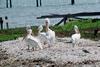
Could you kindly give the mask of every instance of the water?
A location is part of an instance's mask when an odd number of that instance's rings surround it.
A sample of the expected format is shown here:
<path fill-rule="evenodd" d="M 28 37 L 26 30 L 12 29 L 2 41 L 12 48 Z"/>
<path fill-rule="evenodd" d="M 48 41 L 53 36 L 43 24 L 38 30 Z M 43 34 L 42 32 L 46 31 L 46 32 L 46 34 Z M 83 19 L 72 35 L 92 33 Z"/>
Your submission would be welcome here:
<path fill-rule="evenodd" d="M 27 25 L 28 24 L 33 26 L 38 25 L 44 24 L 44 20 L 42 19 L 36 19 L 36 17 L 38 17 L 42 15 L 55 14 L 65 14 L 70 13 L 85 12 L 89 12 L 100 11 L 100 4 L 99 0 L 75 0 L 76 4 L 72 6 L 71 4 L 70 6 L 70 0 L 42 0 L 42 7 L 36 7 L 36 3 L 34 2 L 37 0 L 12 0 L 13 8 L 6 8 L 5 3 L 6 3 L 5 1 L 7 0 L 0 0 L 0 16 L 3 17 L 8 16 L 10 22 L 9 23 L 10 28 L 21 27 L 23 27 Z M 51 19 L 51 24 L 53 24 L 53 25 L 58 22 L 60 22 L 58 21 L 62 18 L 58 19 L 60 18 L 56 19 Z M 96 16 L 95 17 L 96 19 Z M 5 24 L 4 25 L 5 27 Z"/>

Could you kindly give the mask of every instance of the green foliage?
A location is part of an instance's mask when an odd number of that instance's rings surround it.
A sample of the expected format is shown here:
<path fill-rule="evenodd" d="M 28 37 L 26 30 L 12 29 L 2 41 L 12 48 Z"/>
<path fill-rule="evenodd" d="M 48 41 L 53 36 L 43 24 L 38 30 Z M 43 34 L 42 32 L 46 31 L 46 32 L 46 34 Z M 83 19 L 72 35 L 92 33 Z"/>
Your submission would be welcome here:
<path fill-rule="evenodd" d="M 0 42 L 9 40 L 13 40 L 19 37 L 21 35 L 14 35 L 16 34 L 10 35 L 1 34 L 0 37 Z"/>
<path fill-rule="evenodd" d="M 62 35 L 62 32 L 64 36 L 64 33 L 67 37 L 66 33 L 71 34 L 73 31 L 73 26 L 76 25 L 78 26 L 81 32 L 83 38 L 84 37 L 90 37 L 94 34 L 89 31 L 91 30 L 95 30 L 93 29 L 99 28 L 100 30 L 100 20 L 97 20 L 94 22 L 90 19 L 86 20 L 76 20 L 68 22 L 67 23 L 66 25 L 55 26 L 49 27 L 57 33 L 61 33 Z M 25 28 L 14 28 L 16 29 L 11 29 L 5 30 L 7 29 L 3 30 L 0 30 L 0 43 L 2 41 L 13 40 L 24 35 L 26 32 Z M 37 34 L 38 30 L 37 31 L 37 26 L 33 26 L 32 29 L 35 35 Z M 88 31 L 90 33 L 85 33 L 85 31 Z"/>
<path fill-rule="evenodd" d="M 100 28 L 100 21 L 93 22 L 89 19 L 90 20 L 77 20 L 69 22 L 65 25 L 59 26 L 55 26 L 54 29 L 56 31 L 62 32 L 71 31 L 73 30 L 74 25 L 77 25 L 81 31 L 82 30 L 91 29 L 92 30 L 96 28 Z"/>

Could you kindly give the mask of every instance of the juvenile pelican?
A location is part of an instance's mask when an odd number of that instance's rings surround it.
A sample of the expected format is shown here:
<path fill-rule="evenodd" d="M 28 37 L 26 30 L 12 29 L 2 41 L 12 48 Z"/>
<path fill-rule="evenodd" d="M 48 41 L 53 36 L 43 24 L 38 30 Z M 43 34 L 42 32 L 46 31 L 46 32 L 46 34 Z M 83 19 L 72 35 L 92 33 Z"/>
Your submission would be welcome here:
<path fill-rule="evenodd" d="M 49 44 L 49 40 L 46 34 L 46 32 L 40 32 L 43 30 L 43 26 L 41 24 L 38 28 L 38 39 L 40 39 L 41 43 L 44 45 Z"/>
<path fill-rule="evenodd" d="M 32 30 L 30 26 L 27 26 L 26 30 L 27 32 L 27 36 L 26 34 L 25 41 L 26 41 L 28 45 L 28 50 L 29 48 L 30 47 L 35 48 L 39 47 L 40 49 L 44 49 L 43 48 L 40 42 L 36 37 L 32 36 Z"/>
<path fill-rule="evenodd" d="M 74 33 L 71 37 L 73 45 L 74 46 L 78 43 L 81 36 L 80 32 L 77 25 L 74 25 L 74 27 L 75 35 Z"/>

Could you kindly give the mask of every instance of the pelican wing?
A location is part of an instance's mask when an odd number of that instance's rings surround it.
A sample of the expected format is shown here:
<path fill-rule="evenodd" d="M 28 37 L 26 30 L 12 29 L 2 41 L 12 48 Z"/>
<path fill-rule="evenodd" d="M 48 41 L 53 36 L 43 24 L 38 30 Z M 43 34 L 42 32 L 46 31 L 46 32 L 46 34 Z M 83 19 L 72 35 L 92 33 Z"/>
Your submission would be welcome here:
<path fill-rule="evenodd" d="M 48 43 L 48 36 L 47 38 L 46 34 L 42 34 L 42 32 L 39 36 L 40 41 L 43 43 L 45 42 Z"/>
<path fill-rule="evenodd" d="M 38 44 L 35 40 L 28 38 L 26 41 L 28 45 L 30 45 L 32 47 L 37 47 L 38 45 Z"/>
<path fill-rule="evenodd" d="M 50 43 L 53 44 L 55 43 L 55 32 L 50 29 L 49 28 L 48 33 L 47 31 L 50 41 Z"/>
<path fill-rule="evenodd" d="M 30 38 L 26 39 L 27 44 L 32 47 L 37 47 L 37 45 L 40 49 L 44 49 L 43 48 L 40 42 L 36 39 L 33 39 Z"/>

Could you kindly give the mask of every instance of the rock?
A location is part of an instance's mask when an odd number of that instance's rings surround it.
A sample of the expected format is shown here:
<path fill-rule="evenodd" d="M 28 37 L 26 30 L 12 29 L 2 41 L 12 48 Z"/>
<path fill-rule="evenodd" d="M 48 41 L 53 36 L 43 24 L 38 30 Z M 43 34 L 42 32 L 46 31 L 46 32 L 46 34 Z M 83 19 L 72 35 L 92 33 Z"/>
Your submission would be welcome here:
<path fill-rule="evenodd" d="M 86 53 L 90 53 L 90 52 L 84 49 L 85 50 L 81 50 Z"/>

